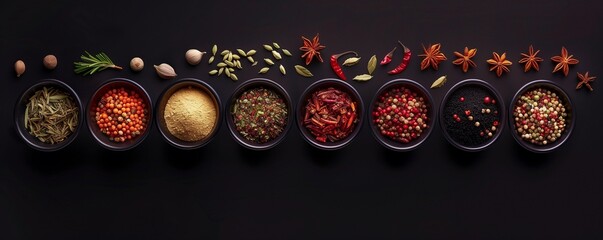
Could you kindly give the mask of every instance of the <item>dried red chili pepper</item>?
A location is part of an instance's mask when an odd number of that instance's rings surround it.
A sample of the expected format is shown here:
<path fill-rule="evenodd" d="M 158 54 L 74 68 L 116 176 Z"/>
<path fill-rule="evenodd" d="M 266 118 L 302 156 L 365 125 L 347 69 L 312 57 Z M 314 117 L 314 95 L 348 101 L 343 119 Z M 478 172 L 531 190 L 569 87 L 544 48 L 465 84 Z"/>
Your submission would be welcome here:
<path fill-rule="evenodd" d="M 398 48 L 396 47 L 394 47 L 393 50 L 392 50 L 384 56 L 385 57 L 381 60 L 380 65 L 385 65 L 391 62 L 392 60 L 393 55 L 394 51 Z"/>
<path fill-rule="evenodd" d="M 399 41 L 398 41 L 400 45 L 404 48 L 404 55 L 401 63 L 395 68 L 389 71 L 388 74 L 394 75 L 392 74 L 397 74 L 405 70 L 408 65 L 409 62 L 412 54 L 409 48 L 408 48 Z"/>
<path fill-rule="evenodd" d="M 337 61 L 339 57 L 346 54 L 353 53 L 357 58 L 358 54 L 356 52 L 352 51 L 348 51 L 341 53 L 332 55 L 330 59 L 330 63 L 331 67 L 340 79 L 345 80 L 346 80 L 346 78 L 341 67 L 338 63 Z"/>
<path fill-rule="evenodd" d="M 357 122 L 356 103 L 352 101 L 351 97 L 346 93 L 337 89 L 330 87 L 330 88 L 319 90 L 313 93 L 311 98 L 308 99 L 305 109 L 304 121 L 304 125 L 309 132 L 314 136 L 317 141 L 324 142 L 328 141 L 335 142 L 348 136 L 353 131 L 355 123 Z"/>

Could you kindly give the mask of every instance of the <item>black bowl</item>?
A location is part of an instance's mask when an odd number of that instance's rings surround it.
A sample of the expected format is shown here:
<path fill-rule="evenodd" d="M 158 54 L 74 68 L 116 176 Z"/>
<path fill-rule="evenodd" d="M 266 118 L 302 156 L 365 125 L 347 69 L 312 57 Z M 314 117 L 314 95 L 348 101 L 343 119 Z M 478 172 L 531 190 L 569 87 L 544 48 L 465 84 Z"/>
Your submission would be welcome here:
<path fill-rule="evenodd" d="M 123 151 L 131 149 L 137 146 L 145 139 L 149 132 L 152 125 L 152 103 L 148 94 L 142 86 L 132 80 L 123 78 L 114 78 L 106 81 L 98 88 L 92 96 L 88 104 L 86 116 L 88 128 L 92 135 L 100 145 L 110 150 L 119 151 Z M 96 112 L 96 108 L 103 95 L 110 90 L 122 88 L 129 92 L 133 91 L 136 93 L 142 98 L 144 106 L 147 111 L 144 119 L 146 120 L 146 127 L 142 133 L 132 139 L 121 142 L 117 142 L 110 140 L 109 136 L 102 133 L 96 122 L 95 116 Z"/>
<path fill-rule="evenodd" d="M 564 143 L 570 136 L 575 124 L 576 114 L 571 101 L 567 93 L 559 86 L 553 82 L 548 80 L 536 80 L 526 84 L 516 92 L 510 104 L 509 111 L 509 125 L 513 136 L 518 143 L 527 150 L 537 153 L 545 153 L 553 151 Z M 517 102 L 521 96 L 527 92 L 537 89 L 538 88 L 549 90 L 557 94 L 565 107 L 567 116 L 565 129 L 561 132 L 561 136 L 553 142 L 545 145 L 538 145 L 523 139 L 519 134 L 515 123 L 514 110 Z"/>
<path fill-rule="evenodd" d="M 63 82 L 55 79 L 45 79 L 35 84 L 24 91 L 15 106 L 14 113 L 15 125 L 18 133 L 27 145 L 37 150 L 47 152 L 56 151 L 65 147 L 71 143 L 75 139 L 79 132 L 83 121 L 83 111 L 80 99 L 73 89 Z M 78 124 L 74 131 L 70 134 L 68 138 L 58 143 L 52 144 L 43 142 L 29 133 L 29 132 L 25 127 L 24 119 L 26 106 L 29 101 L 29 98 L 33 96 L 35 92 L 44 88 L 45 87 L 53 87 L 61 90 L 69 94 L 75 102 L 79 109 L 78 118 Z"/>
<path fill-rule="evenodd" d="M 442 131 L 445 137 L 451 144 L 459 149 L 470 152 L 480 151 L 488 147 L 498 139 L 504 129 L 506 114 L 503 98 L 493 86 L 483 80 L 475 79 L 467 79 L 456 84 L 447 92 L 440 105 L 439 118 Z M 497 111 L 498 118 L 492 117 L 491 113 L 482 113 L 480 109 L 490 108 L 494 106 L 493 114 Z M 494 97 L 495 103 L 484 104 L 484 100 L 485 96 Z M 458 94 L 467 99 L 461 100 Z M 453 114 L 457 115 L 458 119 L 456 121 Z M 469 110 L 469 116 L 464 110 Z M 470 120 L 470 116 L 475 119 Z M 489 131 L 492 135 L 488 136 Z"/>
<path fill-rule="evenodd" d="M 339 79 L 327 78 L 315 82 L 306 88 L 302 94 L 299 101 L 297 111 L 297 124 L 304 138 L 310 145 L 323 150 L 335 150 L 343 148 L 351 142 L 357 135 L 361 128 L 364 117 L 364 107 L 362 99 L 359 93 L 349 84 Z M 333 142 L 328 141 L 324 142 L 318 141 L 314 135 L 308 130 L 304 123 L 306 112 L 306 106 L 308 102 L 312 97 L 312 94 L 318 91 L 326 89 L 331 87 L 348 94 L 353 102 L 355 102 L 356 116 L 356 122 L 353 131 L 344 138 Z"/>
<path fill-rule="evenodd" d="M 434 126 L 436 113 L 432 97 L 428 90 L 415 81 L 407 79 L 395 79 L 397 80 L 392 80 L 384 84 L 377 92 L 372 101 L 367 114 L 373 134 L 377 141 L 390 150 L 399 151 L 409 151 L 415 149 L 428 138 Z M 381 95 L 393 89 L 400 88 L 402 87 L 408 89 L 417 94 L 417 96 L 423 98 L 427 107 L 427 115 L 428 119 L 426 123 L 428 127 L 424 129 L 422 133 L 418 138 L 414 139 L 407 143 L 396 141 L 383 135 L 374 120 L 373 113 L 378 106 L 377 102 Z"/>
<path fill-rule="evenodd" d="M 236 88 L 230 98 L 226 110 L 226 121 L 232 136 L 239 144 L 246 148 L 253 150 L 266 150 L 274 147 L 280 143 L 285 137 L 291 126 L 293 117 L 292 115 L 293 105 L 290 97 L 286 90 L 280 85 L 272 80 L 261 78 L 254 78 L 243 83 Z M 233 113 L 236 99 L 240 97 L 245 91 L 259 87 L 271 90 L 282 98 L 287 106 L 287 116 L 286 125 L 282 132 L 275 138 L 263 143 L 247 140 L 236 128 Z"/>
<path fill-rule="evenodd" d="M 218 131 L 221 124 L 222 115 L 219 111 L 222 109 L 221 102 L 216 91 L 208 84 L 198 79 L 190 78 L 184 78 L 186 79 L 181 79 L 173 83 L 163 91 L 156 105 L 155 119 L 159 130 L 167 142 L 173 146 L 185 150 L 196 149 L 206 145 L 212 140 Z M 217 114 L 215 123 L 210 134 L 206 137 L 197 141 L 184 141 L 171 134 L 167 127 L 164 116 L 166 104 L 173 93 L 183 88 L 187 88 L 192 87 L 200 90 L 206 93 L 212 98 Z"/>

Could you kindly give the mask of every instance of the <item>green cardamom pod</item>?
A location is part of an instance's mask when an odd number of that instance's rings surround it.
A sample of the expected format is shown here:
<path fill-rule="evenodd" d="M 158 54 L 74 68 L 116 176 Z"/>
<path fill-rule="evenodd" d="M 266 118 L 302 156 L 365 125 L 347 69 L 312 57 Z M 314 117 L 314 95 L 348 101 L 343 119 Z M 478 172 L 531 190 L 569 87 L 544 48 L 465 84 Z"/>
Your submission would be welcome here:
<path fill-rule="evenodd" d="M 273 50 L 272 46 L 264 44 L 263 46 L 265 50 L 269 51 L 273 51 Z"/>
<path fill-rule="evenodd" d="M 259 73 L 262 74 L 266 73 L 270 70 L 269 69 L 268 67 L 263 67 L 265 68 L 260 69 Z"/>
<path fill-rule="evenodd" d="M 287 56 L 291 57 L 292 55 L 289 50 L 285 49 L 282 49 L 282 52 Z"/>
<path fill-rule="evenodd" d="M 447 76 L 445 75 L 443 76 L 442 76 L 435 80 L 432 84 L 430 88 L 437 88 L 441 87 L 445 84 L 447 80 Z"/>

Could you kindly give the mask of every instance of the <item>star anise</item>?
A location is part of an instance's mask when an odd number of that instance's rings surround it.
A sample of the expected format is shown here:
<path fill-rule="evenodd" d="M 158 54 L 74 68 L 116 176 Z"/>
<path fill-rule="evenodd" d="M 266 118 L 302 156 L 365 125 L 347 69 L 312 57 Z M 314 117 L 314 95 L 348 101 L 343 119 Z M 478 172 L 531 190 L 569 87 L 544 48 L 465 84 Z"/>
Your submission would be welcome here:
<path fill-rule="evenodd" d="M 501 55 L 495 52 L 493 52 L 493 59 L 488 59 L 487 61 L 490 65 L 494 65 L 488 70 L 491 71 L 496 70 L 496 73 L 499 78 L 502 75 L 503 71 L 508 72 L 510 71 L 508 67 L 506 67 L 512 65 L 512 62 L 506 59 L 506 52 Z"/>
<path fill-rule="evenodd" d="M 424 45 L 423 47 L 425 53 L 417 56 L 425 57 L 424 58 L 421 63 L 421 70 L 425 70 L 427 68 L 431 65 L 432 69 L 438 70 L 438 64 L 442 61 L 447 60 L 447 59 L 444 54 L 440 52 L 441 44 L 440 43 L 431 45 L 426 49 Z"/>
<path fill-rule="evenodd" d="M 518 63 L 524 63 L 524 72 L 526 72 L 533 68 L 537 71 L 539 71 L 539 63 L 537 62 L 541 62 L 544 60 L 541 58 L 536 56 L 540 51 L 541 50 L 537 50 L 535 53 L 532 45 L 530 45 L 529 48 L 528 54 L 522 53 L 520 54 L 524 57 L 518 61 L 520 62 Z"/>
<path fill-rule="evenodd" d="M 574 65 L 579 63 L 579 60 L 573 58 L 573 55 L 569 55 L 567 50 L 564 46 L 563 48 L 562 46 L 561 55 L 552 57 L 551 60 L 555 62 L 557 62 L 557 64 L 554 69 L 553 72 L 554 73 L 562 69 L 565 76 L 567 76 L 569 72 L 569 65 Z"/>
<path fill-rule="evenodd" d="M 470 66 L 475 68 L 476 66 L 475 62 L 474 62 L 470 59 L 475 56 L 478 49 L 474 48 L 469 50 L 468 47 L 465 47 L 464 52 L 464 54 L 455 51 L 454 53 L 457 57 L 457 59 L 453 61 L 453 64 L 457 65 L 461 65 L 462 67 L 463 72 L 467 73 L 469 66 Z"/>
<path fill-rule="evenodd" d="M 309 65 L 314 57 L 315 57 L 321 62 L 323 62 L 323 59 L 322 59 L 319 51 L 327 47 L 322 45 L 319 42 L 319 35 L 317 32 L 317 35 L 313 38 L 312 42 L 307 38 L 303 36 L 301 37 L 303 41 L 303 46 L 299 48 L 300 50 L 305 52 L 301 57 L 301 58 L 305 58 L 305 65 Z"/>
<path fill-rule="evenodd" d="M 593 89 L 591 85 L 590 86 L 590 82 L 594 81 L 594 80 L 596 77 L 589 76 L 589 72 L 584 73 L 586 74 L 577 73 L 580 82 L 577 84 L 576 89 L 579 89 L 583 87 L 581 86 L 585 86 L 591 91 L 593 91 Z"/>

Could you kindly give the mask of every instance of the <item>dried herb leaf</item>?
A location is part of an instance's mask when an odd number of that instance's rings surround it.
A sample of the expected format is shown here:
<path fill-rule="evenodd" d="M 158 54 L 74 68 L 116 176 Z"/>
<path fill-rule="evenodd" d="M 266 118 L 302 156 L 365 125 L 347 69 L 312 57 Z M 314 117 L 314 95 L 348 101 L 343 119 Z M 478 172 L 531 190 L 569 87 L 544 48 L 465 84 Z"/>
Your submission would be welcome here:
<path fill-rule="evenodd" d="M 367 81 L 371 79 L 372 79 L 373 76 L 368 74 L 360 74 L 362 75 L 358 75 L 353 78 L 353 80 L 360 81 Z"/>
<path fill-rule="evenodd" d="M 446 75 L 442 76 L 437 79 L 432 83 L 431 88 L 437 88 L 441 87 L 446 83 L 447 79 Z"/>
<path fill-rule="evenodd" d="M 312 77 L 313 75 L 308 69 L 300 65 L 295 65 L 294 67 L 297 73 L 302 76 L 307 77 Z"/>
<path fill-rule="evenodd" d="M 352 66 L 358 63 L 361 58 L 359 57 L 351 57 L 347 59 L 343 62 L 343 64 L 341 65 L 346 66 Z"/>
<path fill-rule="evenodd" d="M 374 55 L 369 59 L 367 67 L 368 73 L 368 74 L 372 75 L 375 69 L 376 69 L 377 61 L 376 55 Z"/>

